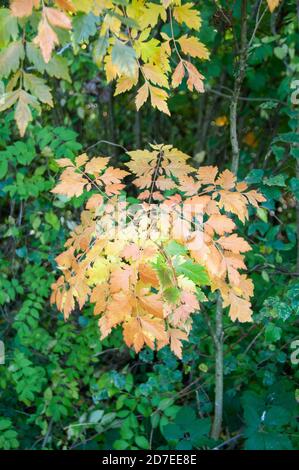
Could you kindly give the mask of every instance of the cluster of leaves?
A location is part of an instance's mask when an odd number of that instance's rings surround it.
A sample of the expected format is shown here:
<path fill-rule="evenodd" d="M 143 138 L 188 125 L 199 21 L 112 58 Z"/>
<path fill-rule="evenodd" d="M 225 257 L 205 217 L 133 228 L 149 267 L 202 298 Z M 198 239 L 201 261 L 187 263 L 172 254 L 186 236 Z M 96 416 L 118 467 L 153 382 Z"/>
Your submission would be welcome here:
<path fill-rule="evenodd" d="M 50 88 L 41 76 L 28 70 L 32 70 L 70 81 L 66 59 L 59 52 L 53 56 L 54 47 L 61 43 L 66 47 L 71 44 L 75 49 L 88 40 L 90 36 L 97 36 L 93 43 L 93 57 L 96 64 L 105 70 L 107 81 L 117 79 L 115 95 L 128 91 L 142 80 L 143 84 L 139 87 L 136 98 L 136 108 L 140 108 L 150 96 L 152 106 L 169 115 L 167 103 L 170 77 L 174 88 L 181 84 L 186 70 L 188 75 L 188 89 L 203 92 L 203 77 L 189 60 L 183 58 L 181 54 L 205 60 L 209 57 L 208 49 L 194 36 L 185 34 L 175 38 L 174 33 L 174 25 L 185 25 L 190 29 L 199 30 L 201 23 L 199 14 L 192 3 L 181 4 L 180 0 L 171 1 L 163 0 L 161 4 L 145 1 L 133 2 L 105 1 L 84 1 L 58 0 L 51 6 L 46 6 L 47 2 L 28 0 L 12 0 L 10 9 L 1 9 L 0 22 L 3 33 L 0 44 L 3 48 L 0 54 L 0 78 L 10 78 L 2 95 L 1 112 L 15 105 L 15 118 L 22 137 L 32 117 L 31 107 L 39 112 L 41 103 L 54 106 Z M 180 61 L 173 73 L 170 63 L 173 50 Z M 170 36 L 162 31 L 165 26 Z"/>
<path fill-rule="evenodd" d="M 127 207 L 125 201 L 120 208 L 118 196 L 125 187 L 121 181 L 129 172 L 108 166 L 109 158 L 95 157 L 89 160 L 87 154 L 82 154 L 73 162 L 66 158 L 58 160 L 58 164 L 65 168 L 53 193 L 67 197 L 80 196 L 84 191 L 93 193 L 88 199 L 81 217 L 81 224 L 76 227 L 66 244 L 67 249 L 55 259 L 63 274 L 53 286 L 52 300 L 64 314 L 66 320 L 75 306 L 76 299 L 81 309 L 88 299 L 95 304 L 94 313 L 101 316 L 98 324 L 104 339 L 114 327 L 122 323 L 125 342 L 139 352 L 145 344 L 153 349 L 156 341 L 158 349 L 169 343 L 174 353 L 181 357 L 181 340 L 187 340 L 191 327 L 191 314 L 199 310 L 199 301 L 206 299 L 199 286 L 211 285 L 212 292 L 219 289 L 224 301 L 224 306 L 230 306 L 230 319 L 244 322 L 251 321 L 252 312 L 249 298 L 253 295 L 253 282 L 238 271 L 246 269 L 243 253 L 250 250 L 250 245 L 235 233 L 236 225 L 227 214 L 232 214 L 244 223 L 248 216 L 247 205 L 257 206 L 266 199 L 255 190 L 248 190 L 246 182 L 237 183 L 236 178 L 228 169 L 218 175 L 217 167 L 201 167 L 197 170 L 187 163 L 188 155 L 169 145 L 152 145 L 152 150 L 138 150 L 129 152 L 130 161 L 126 164 L 134 178 L 132 182 L 139 191 L 140 206 L 128 222 L 126 213 L 122 225 L 118 213 Z M 154 238 L 148 234 L 152 231 L 157 232 Z M 153 214 L 159 208 L 160 217 Z M 165 214 L 169 216 L 165 227 Z M 99 223 L 104 229 L 99 230 Z"/>

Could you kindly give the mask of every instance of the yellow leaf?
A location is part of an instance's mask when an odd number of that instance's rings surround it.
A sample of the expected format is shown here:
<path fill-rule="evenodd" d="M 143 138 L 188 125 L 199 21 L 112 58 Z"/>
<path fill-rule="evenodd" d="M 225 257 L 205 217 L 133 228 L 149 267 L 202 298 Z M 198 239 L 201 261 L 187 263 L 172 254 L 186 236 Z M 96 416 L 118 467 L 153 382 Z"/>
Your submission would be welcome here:
<path fill-rule="evenodd" d="M 187 26 L 196 30 L 199 30 L 201 25 L 201 19 L 198 11 L 191 8 L 195 5 L 192 3 L 188 3 L 178 6 L 173 7 L 173 13 L 174 17 L 179 24 L 185 23 L 186 25 Z"/>
<path fill-rule="evenodd" d="M 153 107 L 158 109 L 166 114 L 170 116 L 170 113 L 166 101 L 168 97 L 168 95 L 166 91 L 159 88 L 158 87 L 150 86 L 151 103 Z"/>
<path fill-rule="evenodd" d="M 110 271 L 109 267 L 109 263 L 105 258 L 101 257 L 96 260 L 91 268 L 87 270 L 88 282 L 91 285 L 96 285 L 108 281 Z"/>
<path fill-rule="evenodd" d="M 224 116 L 218 116 L 214 121 L 215 125 L 218 127 L 223 127 L 227 125 L 228 124 L 228 120 L 227 116 L 223 115 Z"/>
<path fill-rule="evenodd" d="M 202 43 L 195 37 L 194 36 L 188 37 L 185 35 L 178 39 L 177 42 L 179 43 L 184 54 L 188 54 L 192 57 L 197 57 L 200 59 L 209 59 L 210 54 L 209 52 L 203 43 Z"/>
<path fill-rule="evenodd" d="M 138 22 L 141 29 L 142 30 L 148 26 L 151 25 L 149 26 L 155 27 L 158 22 L 160 16 L 165 23 L 167 16 L 166 9 L 161 5 L 156 4 L 149 2 L 150 3 L 146 3 L 146 8 L 143 14 L 140 18 Z"/>
<path fill-rule="evenodd" d="M 136 96 L 135 101 L 136 106 L 137 110 L 139 110 L 147 100 L 149 95 L 149 87 L 148 83 L 143 83 L 145 84 L 141 87 L 139 89 Z"/>
<path fill-rule="evenodd" d="M 270 11 L 272 12 L 276 9 L 280 2 L 280 0 L 267 0 L 268 6 Z"/>
<path fill-rule="evenodd" d="M 142 70 L 144 74 L 144 76 L 154 84 L 156 84 L 162 87 L 169 88 L 167 77 L 165 76 L 163 72 L 158 66 L 150 64 L 146 64 L 142 66 Z"/>
<path fill-rule="evenodd" d="M 125 76 L 118 78 L 116 87 L 115 91 L 114 96 L 116 96 L 120 94 L 130 90 L 133 86 L 137 84 L 138 80 L 138 76 L 136 73 L 136 76 L 134 78 Z"/>

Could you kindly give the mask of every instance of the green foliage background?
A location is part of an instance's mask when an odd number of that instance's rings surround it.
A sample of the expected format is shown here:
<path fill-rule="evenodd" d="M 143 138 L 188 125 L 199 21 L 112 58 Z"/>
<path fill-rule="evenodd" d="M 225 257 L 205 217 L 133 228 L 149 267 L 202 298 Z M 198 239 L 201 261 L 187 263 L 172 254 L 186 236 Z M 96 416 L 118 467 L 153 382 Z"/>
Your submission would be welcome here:
<path fill-rule="evenodd" d="M 125 158 L 122 146 L 129 149 L 142 148 L 149 142 L 170 143 L 192 155 L 194 164 L 216 164 L 222 169 L 230 167 L 231 153 L 228 126 L 219 127 L 214 123 L 218 116 L 228 116 L 236 62 L 233 35 L 239 35 L 240 2 L 198 2 L 204 22 L 199 36 L 211 51 L 211 61 L 202 65 L 201 70 L 206 77 L 207 92 L 202 96 L 188 92 L 183 84 L 170 100 L 171 119 L 147 106 L 136 114 L 131 93 L 113 99 L 113 87 L 105 82 L 103 73 L 93 64 L 88 42 L 92 40 L 96 31 L 77 22 L 77 33 L 87 47 L 79 50 L 76 56 L 68 49 L 64 55 L 72 81 L 52 78 L 51 83 L 55 96 L 55 108 L 36 117 L 24 139 L 20 140 L 10 111 L 1 115 L 0 134 L 0 204 L 1 216 L 0 333 L 5 345 L 5 364 L 0 366 L 0 449 L 195 449 L 233 446 L 244 449 L 298 449 L 299 364 L 291 364 L 291 343 L 298 338 L 299 293 L 297 248 L 299 183 L 295 173 L 298 159 L 298 106 L 291 103 L 291 83 L 298 77 L 299 63 L 295 50 L 299 43 L 295 1 L 285 0 L 274 15 L 266 14 L 253 43 L 239 106 L 238 123 L 241 147 L 240 176 L 261 190 L 268 199 L 245 227 L 239 229 L 254 248 L 246 258 L 255 286 L 254 324 L 234 324 L 225 316 L 224 376 L 225 392 L 223 435 L 219 441 L 212 441 L 209 435 L 213 410 L 214 380 L 214 351 L 208 328 L 201 314 L 195 316 L 191 340 L 184 348 L 183 361 L 178 361 L 167 347 L 156 354 L 146 349 L 137 356 L 124 345 L 120 332 L 116 331 L 106 340 L 101 341 L 91 307 L 82 313 L 76 312 L 67 323 L 49 304 L 50 287 L 57 273 L 54 259 L 62 249 L 68 233 L 78 220 L 83 199 L 59 200 L 49 192 L 58 177 L 57 159 L 63 157 L 73 158 L 82 150 L 99 143 L 90 149 L 89 155 L 110 154 L 114 163 L 121 165 Z M 212 293 L 204 308 L 211 317 L 215 312 L 215 297 Z M 255 17 L 252 12 L 250 26 L 252 32 Z M 247 137 L 253 134 L 256 141 L 253 145 Z M 104 141 L 118 143 L 118 147 Z"/>

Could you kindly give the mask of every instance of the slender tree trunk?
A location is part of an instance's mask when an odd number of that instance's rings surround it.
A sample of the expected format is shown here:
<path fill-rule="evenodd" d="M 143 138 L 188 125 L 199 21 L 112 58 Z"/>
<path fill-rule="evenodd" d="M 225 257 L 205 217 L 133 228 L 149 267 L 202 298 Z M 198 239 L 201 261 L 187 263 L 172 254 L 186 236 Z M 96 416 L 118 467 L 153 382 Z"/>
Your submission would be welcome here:
<path fill-rule="evenodd" d="M 241 11 L 241 46 L 239 64 L 234 86 L 233 95 L 230 108 L 230 136 L 232 151 L 232 162 L 231 169 L 236 174 L 238 173 L 239 163 L 239 146 L 237 128 L 237 121 L 238 101 L 246 69 L 247 61 L 247 0 L 242 0 Z M 214 418 L 211 435 L 216 441 L 219 437 L 221 432 L 223 415 L 223 329 L 223 311 L 221 294 L 220 293 L 217 301 L 216 312 L 215 349 L 215 389 Z"/>
<path fill-rule="evenodd" d="M 240 52 L 239 65 L 235 81 L 232 99 L 230 109 L 230 135 L 232 150 L 232 171 L 236 174 L 238 170 L 239 162 L 239 148 L 237 126 L 237 114 L 238 102 L 242 84 L 244 79 L 246 69 L 247 61 L 247 0 L 242 0 L 241 13 L 241 48 Z"/>
<path fill-rule="evenodd" d="M 221 295 L 219 294 L 217 301 L 216 310 L 216 322 L 215 337 L 214 341 L 215 345 L 215 390 L 214 413 L 214 418 L 211 435 L 213 439 L 217 440 L 220 435 L 222 426 L 223 406 L 223 335 L 223 312 Z"/>

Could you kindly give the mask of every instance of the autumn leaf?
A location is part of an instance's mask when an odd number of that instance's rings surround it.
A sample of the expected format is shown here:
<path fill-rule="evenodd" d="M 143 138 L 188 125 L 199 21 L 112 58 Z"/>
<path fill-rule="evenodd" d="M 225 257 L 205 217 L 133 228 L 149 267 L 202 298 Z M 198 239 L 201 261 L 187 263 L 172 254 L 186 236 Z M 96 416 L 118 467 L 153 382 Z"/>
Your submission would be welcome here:
<path fill-rule="evenodd" d="M 45 63 L 49 62 L 51 58 L 52 52 L 55 46 L 59 44 L 59 41 L 57 36 L 53 29 L 50 26 L 46 18 L 44 16 L 40 22 L 38 28 L 38 34 L 33 42 L 39 46 L 41 50 Z"/>
<path fill-rule="evenodd" d="M 167 102 L 168 95 L 166 91 L 154 86 L 150 85 L 149 87 L 151 99 L 151 103 L 153 107 L 158 109 L 169 116 L 170 116 L 170 114 L 166 100 Z"/>
<path fill-rule="evenodd" d="M 38 102 L 36 98 L 23 90 L 19 90 L 18 95 L 18 100 L 15 111 L 15 118 L 21 137 L 23 137 L 25 133 L 27 127 L 29 123 L 32 119 L 32 114 L 30 109 L 30 105 L 31 106 L 39 110 Z"/>
<path fill-rule="evenodd" d="M 236 177 L 232 172 L 228 170 L 224 170 L 217 179 L 216 182 L 216 184 L 221 186 L 223 189 L 228 190 L 229 190 L 235 187 Z"/>
<path fill-rule="evenodd" d="M 55 0 L 55 3 L 63 10 L 73 12 L 75 11 L 74 4 L 73 6 L 72 0 Z"/>
<path fill-rule="evenodd" d="M 172 87 L 174 88 L 178 87 L 181 83 L 184 77 L 185 72 L 184 67 L 183 61 L 180 61 L 175 70 L 172 76 Z"/>
<path fill-rule="evenodd" d="M 192 57 L 199 57 L 197 58 L 202 59 L 206 60 L 209 59 L 210 54 L 204 44 L 200 42 L 195 36 L 187 37 L 187 35 L 185 35 L 180 38 L 176 41 L 179 43 L 184 54 L 189 55 Z"/>
<path fill-rule="evenodd" d="M 203 85 L 204 76 L 198 72 L 198 71 L 194 65 L 189 62 L 185 61 L 184 62 L 188 72 L 188 76 L 187 85 L 189 90 L 192 91 L 195 89 L 199 92 L 202 93 L 204 92 L 204 83 Z"/>
<path fill-rule="evenodd" d="M 272 12 L 276 9 L 280 2 L 280 0 L 267 0 L 268 6 L 270 11 Z"/>
<path fill-rule="evenodd" d="M 169 330 L 170 340 L 170 347 L 172 351 L 175 355 L 181 359 L 182 357 L 182 345 L 181 341 L 183 340 L 187 340 L 188 339 L 188 335 L 184 332 L 178 329 L 171 329 Z"/>
<path fill-rule="evenodd" d="M 247 300 L 237 296 L 231 292 L 228 298 L 224 298 L 223 307 L 230 306 L 229 312 L 230 318 L 234 321 L 238 320 L 242 323 L 252 321 L 252 315 L 253 313 L 250 302 Z"/>
<path fill-rule="evenodd" d="M 88 182 L 81 174 L 77 173 L 74 168 L 68 166 L 64 171 L 60 177 L 60 181 L 55 188 L 51 190 L 54 194 L 58 194 L 63 195 L 68 197 L 79 196 L 83 193 L 84 188 Z"/>
<path fill-rule="evenodd" d="M 116 96 L 129 90 L 135 85 L 137 84 L 138 80 L 138 74 L 136 74 L 136 76 L 132 78 L 132 77 L 123 76 L 118 78 L 116 87 L 115 91 L 114 96 Z"/>
<path fill-rule="evenodd" d="M 187 26 L 196 30 L 200 30 L 199 29 L 201 25 L 201 21 L 199 13 L 197 10 L 193 9 L 194 4 L 192 3 L 187 3 L 182 5 L 176 6 L 173 9 L 173 15 L 176 21 L 180 24 L 185 23 L 186 25 Z"/>
<path fill-rule="evenodd" d="M 250 246 L 244 239 L 240 237 L 239 238 L 237 234 L 233 234 L 231 235 L 226 237 L 222 237 L 217 240 L 217 243 L 222 246 L 221 247 L 234 253 L 246 252 L 251 250 Z"/>
<path fill-rule="evenodd" d="M 58 10 L 53 8 L 45 7 L 43 10 L 43 14 L 44 14 L 51 25 L 61 28 L 66 29 L 70 29 L 72 28 L 72 24 L 70 20 L 66 14 Z"/>
<path fill-rule="evenodd" d="M 149 86 L 147 82 L 141 87 L 140 87 L 137 93 L 135 100 L 137 111 L 140 109 L 147 100 L 149 95 Z"/>
<path fill-rule="evenodd" d="M 234 229 L 235 227 L 235 223 L 230 218 L 225 215 L 218 214 L 214 214 L 209 217 L 209 218 L 207 222 L 207 225 L 211 227 L 218 235 L 222 235 L 225 233 L 231 233 Z"/>
<path fill-rule="evenodd" d="M 12 0 L 10 6 L 12 13 L 14 16 L 19 17 L 30 16 L 32 13 L 33 7 L 38 8 L 39 4 L 40 4 L 40 0 Z"/>
<path fill-rule="evenodd" d="M 197 173 L 197 177 L 200 182 L 205 185 L 206 184 L 215 184 L 215 179 L 218 173 L 218 168 L 214 166 L 203 166 L 198 169 Z"/>
<path fill-rule="evenodd" d="M 89 161 L 88 161 L 85 167 L 85 172 L 92 175 L 97 176 L 100 172 L 101 174 L 102 170 L 106 168 L 109 161 L 109 158 L 103 157 L 94 157 Z"/>

